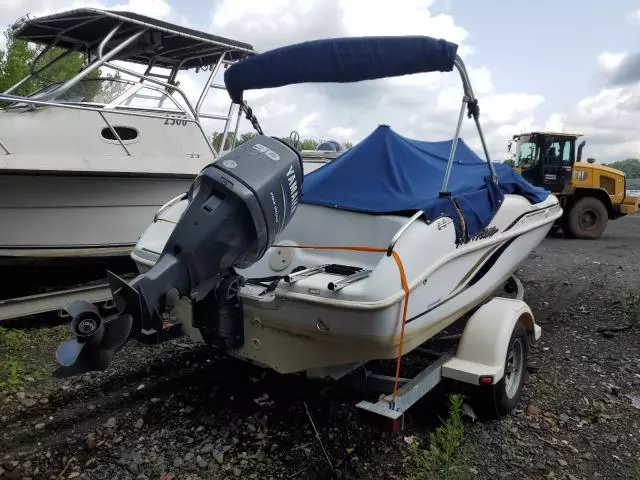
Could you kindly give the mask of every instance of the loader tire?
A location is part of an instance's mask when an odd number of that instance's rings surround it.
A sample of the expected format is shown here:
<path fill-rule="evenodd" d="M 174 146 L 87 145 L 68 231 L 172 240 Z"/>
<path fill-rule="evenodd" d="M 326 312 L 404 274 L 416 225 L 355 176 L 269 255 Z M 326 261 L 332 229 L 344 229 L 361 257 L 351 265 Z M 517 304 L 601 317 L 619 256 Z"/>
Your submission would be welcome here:
<path fill-rule="evenodd" d="M 572 206 L 566 220 L 567 228 L 572 237 L 580 239 L 595 239 L 600 237 L 607 226 L 608 220 L 608 214 L 606 206 L 599 200 L 593 197 L 583 197 L 576 201 Z"/>

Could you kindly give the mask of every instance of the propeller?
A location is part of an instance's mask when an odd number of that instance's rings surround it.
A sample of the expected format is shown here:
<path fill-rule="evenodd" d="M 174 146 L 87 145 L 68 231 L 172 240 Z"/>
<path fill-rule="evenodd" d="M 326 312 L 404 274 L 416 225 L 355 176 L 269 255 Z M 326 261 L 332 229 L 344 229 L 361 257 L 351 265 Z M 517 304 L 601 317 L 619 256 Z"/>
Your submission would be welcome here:
<path fill-rule="evenodd" d="M 84 300 L 76 300 L 62 307 L 72 318 L 70 326 L 75 338 L 62 343 L 56 351 L 56 359 L 61 366 L 52 373 L 55 378 L 62 378 L 97 370 L 105 370 L 111 361 L 115 352 L 125 344 L 129 337 L 133 322 L 133 317 L 129 314 L 122 314 L 108 320 L 103 320 L 96 306 Z"/>

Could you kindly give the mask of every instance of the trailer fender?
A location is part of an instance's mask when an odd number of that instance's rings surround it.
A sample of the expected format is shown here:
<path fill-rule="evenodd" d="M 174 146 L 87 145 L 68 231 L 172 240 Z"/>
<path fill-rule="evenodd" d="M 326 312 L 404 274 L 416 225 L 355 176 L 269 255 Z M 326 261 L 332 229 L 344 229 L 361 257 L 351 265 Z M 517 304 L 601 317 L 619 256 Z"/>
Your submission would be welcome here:
<path fill-rule="evenodd" d="M 476 385 L 486 384 L 487 379 L 480 383 L 480 377 L 492 377 L 490 384 L 494 384 L 501 380 L 504 373 L 507 349 L 516 323 L 520 320 L 528 334 L 530 341 L 537 341 L 541 334 L 541 327 L 535 323 L 534 317 L 528 305 L 521 300 L 495 297 L 477 310 L 468 321 L 454 356 L 442 366 L 442 376 L 455 380 Z"/>

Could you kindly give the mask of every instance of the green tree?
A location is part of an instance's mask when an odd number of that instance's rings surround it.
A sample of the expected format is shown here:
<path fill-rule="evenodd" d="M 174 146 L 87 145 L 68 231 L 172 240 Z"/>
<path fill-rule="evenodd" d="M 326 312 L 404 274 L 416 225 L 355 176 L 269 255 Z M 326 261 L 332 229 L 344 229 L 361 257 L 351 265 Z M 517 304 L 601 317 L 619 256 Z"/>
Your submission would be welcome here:
<path fill-rule="evenodd" d="M 31 65 L 45 47 L 31 44 L 23 40 L 14 38 L 9 28 L 3 32 L 6 39 L 6 47 L 4 51 L 0 51 L 0 92 L 3 92 L 31 73 Z M 83 54 L 74 52 L 45 70 L 36 77 L 29 80 L 12 93 L 16 95 L 28 95 L 52 83 L 66 80 L 81 70 L 85 64 L 85 58 Z M 35 68 L 42 67 L 65 50 L 55 47 L 43 55 Z M 98 69 L 89 74 L 86 78 L 96 78 L 102 74 Z"/>
<path fill-rule="evenodd" d="M 223 132 L 214 131 L 212 135 L 212 144 L 214 148 L 217 152 L 221 153 L 221 149 L 220 147 L 222 142 Z M 225 148 L 222 150 L 229 150 L 231 147 L 233 142 L 234 134 L 233 132 L 228 132 L 225 143 Z"/>
<path fill-rule="evenodd" d="M 615 162 L 607 165 L 611 167 L 615 168 L 624 172 L 628 178 L 632 179 L 636 179 L 640 178 L 640 159 L 634 158 L 627 158 L 627 159 Z"/>
<path fill-rule="evenodd" d="M 320 141 L 315 139 L 301 139 L 297 146 L 298 150 L 316 150 L 320 144 Z M 245 132 L 247 133 L 240 134 L 236 143 L 236 147 L 258 135 L 254 132 Z M 212 146 L 218 151 L 220 151 L 220 145 L 222 141 L 222 133 L 215 131 L 212 136 Z M 233 132 L 229 132 L 225 144 L 225 150 L 230 149 L 233 142 Z M 278 137 L 283 141 L 288 144 L 293 146 L 293 143 L 290 137 Z M 344 149 L 352 148 L 353 144 L 350 142 L 344 142 L 342 145 Z"/>
<path fill-rule="evenodd" d="M 320 143 L 316 140 L 312 139 L 304 139 L 299 142 L 298 147 L 299 150 L 316 150 L 319 144 Z"/>
<path fill-rule="evenodd" d="M 252 139 L 257 136 L 257 133 L 253 132 L 247 132 L 240 135 L 236 143 L 236 147 Z"/>

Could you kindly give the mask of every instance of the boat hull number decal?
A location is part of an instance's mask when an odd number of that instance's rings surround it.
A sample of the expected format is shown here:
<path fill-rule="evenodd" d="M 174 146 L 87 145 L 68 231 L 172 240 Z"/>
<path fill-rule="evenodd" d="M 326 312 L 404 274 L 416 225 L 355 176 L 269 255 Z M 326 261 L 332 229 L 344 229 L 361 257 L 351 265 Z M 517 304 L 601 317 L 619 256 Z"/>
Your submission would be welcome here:
<path fill-rule="evenodd" d="M 175 118 L 166 118 L 164 124 L 165 125 L 167 125 L 186 126 L 188 122 L 188 120 L 184 120 Z"/>

